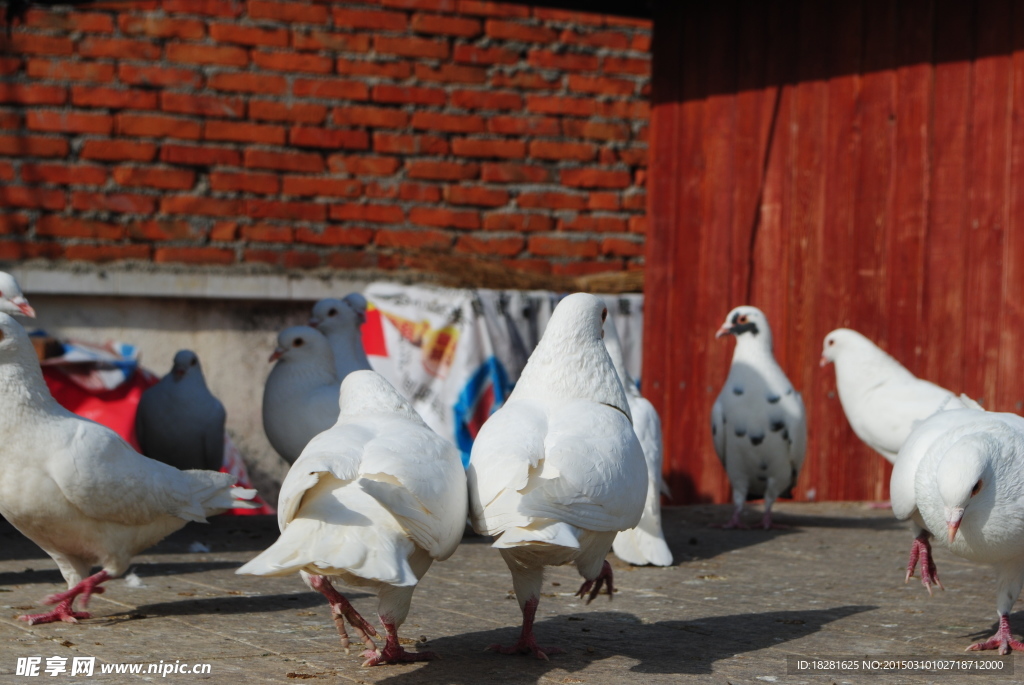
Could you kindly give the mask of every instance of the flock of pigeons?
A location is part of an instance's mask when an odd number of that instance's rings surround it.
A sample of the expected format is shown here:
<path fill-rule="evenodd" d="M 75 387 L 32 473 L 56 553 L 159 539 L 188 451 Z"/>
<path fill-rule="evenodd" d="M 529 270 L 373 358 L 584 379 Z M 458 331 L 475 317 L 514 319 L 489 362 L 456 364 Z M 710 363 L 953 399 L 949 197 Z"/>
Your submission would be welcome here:
<path fill-rule="evenodd" d="M 397 632 L 409 613 L 414 588 L 433 564 L 454 554 L 468 520 L 475 532 L 489 537 L 509 568 L 524 620 L 516 643 L 491 649 L 546 658 L 559 649 L 540 647 L 533 632 L 544 567 L 573 563 L 584 580 L 577 594 L 590 602 L 602 591 L 615 592 L 608 551 L 633 564 L 671 565 L 672 557 L 661 530 L 661 424 L 627 372 L 615 328 L 601 299 L 578 292 L 561 300 L 510 396 L 478 433 L 466 470 L 454 445 L 432 431 L 388 381 L 371 370 L 359 336 L 367 301 L 358 294 L 317 302 L 308 326 L 294 326 L 279 333 L 263 398 L 263 425 L 273 448 L 291 464 L 277 504 L 281 537 L 237 573 L 281 576 L 295 573 L 327 599 L 342 645 L 350 649 L 349 628 L 364 647 L 364 665 L 426 660 L 435 654 L 403 650 Z M 207 388 L 195 353 L 179 351 L 171 372 L 142 396 L 136 423 L 143 457 L 112 431 L 65 410 L 49 395 L 29 336 L 9 314 L 35 316 L 13 279 L 0 272 L 0 498 L 0 514 L 53 557 L 70 589 L 47 598 L 52 611 L 20 617 L 32 624 L 89 617 L 72 605 L 104 590 L 102 583 L 125 572 L 131 557 L 175 530 L 228 508 L 246 506 L 255 492 L 234 486 L 230 475 L 217 472 L 223 452 L 224 409 Z M 930 550 L 933 533 L 958 556 L 995 565 L 999 572 L 999 632 L 969 649 L 1024 649 L 1010 634 L 1007 615 L 1024 582 L 1024 468 L 1024 418 L 983 411 L 976 403 L 916 378 L 862 335 L 841 328 L 825 338 L 822 363 L 834 362 L 841 402 L 857 436 L 895 464 L 891 486 L 893 512 L 916 526 L 907 579 L 920 560 L 924 585 L 940 584 Z M 737 337 L 732 367 L 711 414 L 714 444 L 732 484 L 736 512 L 724 527 L 743 527 L 742 508 L 748 497 L 765 499 L 764 528 L 772 528 L 771 505 L 792 490 L 803 460 L 808 432 L 802 400 L 774 359 L 767 317 L 755 307 L 738 307 L 717 333 Z M 333 585 L 335 581 L 376 591 L 382 636 Z"/>

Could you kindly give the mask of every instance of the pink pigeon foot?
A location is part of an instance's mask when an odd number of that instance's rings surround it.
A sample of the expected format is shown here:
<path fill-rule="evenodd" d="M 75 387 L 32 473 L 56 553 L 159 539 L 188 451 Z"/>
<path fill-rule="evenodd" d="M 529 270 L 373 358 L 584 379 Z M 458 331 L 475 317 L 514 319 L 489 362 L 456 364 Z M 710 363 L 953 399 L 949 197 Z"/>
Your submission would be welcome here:
<path fill-rule="evenodd" d="M 362 654 L 366 659 L 361 666 L 367 667 L 385 664 L 404 663 L 424 661 L 439 659 L 439 655 L 433 652 L 409 652 L 402 648 L 398 640 L 397 627 L 392 623 L 381 620 L 387 634 L 384 647 L 380 650 L 372 649 L 365 650 Z"/>
<path fill-rule="evenodd" d="M 378 632 L 355 609 L 346 598 L 337 591 L 326 577 L 309 574 L 310 585 L 325 597 L 329 602 L 333 619 L 337 629 L 342 646 L 348 654 L 350 644 L 350 640 L 345 627 L 345 619 L 347 619 L 354 630 L 367 648 L 375 652 L 377 646 L 370 636 L 376 636 Z"/>
<path fill-rule="evenodd" d="M 1024 643 L 1012 639 L 1009 623 L 1008 616 L 1004 613 L 1000 618 L 998 631 L 993 637 L 984 642 L 974 644 L 968 647 L 965 651 L 975 651 L 994 650 L 998 649 L 1000 655 L 1005 655 L 1014 650 L 1019 651 L 1024 651 Z"/>
<path fill-rule="evenodd" d="M 613 575 L 611 567 L 607 559 L 603 564 L 601 571 L 595 579 L 585 581 L 581 586 L 575 595 L 581 598 L 589 592 L 586 602 L 588 605 L 599 594 L 603 585 L 607 585 L 607 593 L 611 601 L 614 592 L 613 581 Z"/>
<path fill-rule="evenodd" d="M 773 522 L 772 515 L 770 510 L 766 510 L 762 518 L 762 526 L 764 530 L 779 529 L 790 529 L 789 525 Z"/>
<path fill-rule="evenodd" d="M 747 529 L 750 527 L 741 521 L 741 510 L 737 509 L 734 512 L 730 520 L 724 524 L 711 524 L 708 526 L 712 528 L 729 529 Z"/>
<path fill-rule="evenodd" d="M 486 649 L 504 654 L 523 654 L 532 653 L 535 658 L 543 660 L 549 660 L 548 654 L 564 654 L 564 650 L 557 648 L 542 648 L 537 643 L 533 631 L 533 625 L 537 608 L 539 604 L 539 599 L 534 597 L 529 599 L 523 609 L 523 625 L 519 640 L 511 646 L 504 646 L 496 644 L 491 645 Z"/>
<path fill-rule="evenodd" d="M 60 593 L 56 593 L 45 598 L 44 603 L 58 605 L 51 611 L 43 614 L 25 615 L 17 617 L 32 625 L 48 623 L 59 621 L 74 623 L 79 619 L 91 618 L 88 612 L 73 612 L 73 604 L 76 597 L 82 596 L 81 604 L 84 609 L 93 594 L 102 594 L 106 589 L 99 585 L 111 577 L 104 569 L 97 573 L 84 579 L 67 591 Z"/>
<path fill-rule="evenodd" d="M 937 570 L 932 555 L 930 544 L 930 535 L 927 531 L 923 531 L 913 540 L 907 567 L 905 581 L 906 583 L 913 575 L 919 559 L 921 564 L 921 582 L 932 596 L 932 583 L 945 590 L 938 577 Z"/>

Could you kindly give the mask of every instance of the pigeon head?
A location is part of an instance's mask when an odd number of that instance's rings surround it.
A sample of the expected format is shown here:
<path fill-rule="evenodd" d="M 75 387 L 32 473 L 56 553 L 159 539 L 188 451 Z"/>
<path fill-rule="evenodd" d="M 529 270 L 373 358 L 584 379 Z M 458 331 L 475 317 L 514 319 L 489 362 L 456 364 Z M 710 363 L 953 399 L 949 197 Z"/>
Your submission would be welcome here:
<path fill-rule="evenodd" d="M 993 470 L 992 459 L 1000 450 L 998 441 L 985 433 L 977 432 L 966 435 L 955 442 L 940 459 L 936 474 L 938 491 L 944 507 L 949 543 L 953 542 L 963 519 L 973 503 L 978 510 L 984 508 L 974 503 L 982 500 L 992 503 Z"/>
<path fill-rule="evenodd" d="M 365 322 L 366 302 L 361 295 L 354 293 L 343 299 L 327 298 L 319 301 L 313 307 L 309 325 L 324 331 L 345 330 L 356 330 Z"/>
<path fill-rule="evenodd" d="M 179 350 L 175 355 L 171 371 L 172 377 L 175 381 L 180 381 L 188 373 L 193 369 L 200 370 L 199 361 L 197 356 L 192 350 Z"/>
<path fill-rule="evenodd" d="M 378 373 L 368 370 L 358 370 L 349 373 L 342 382 L 339 395 L 340 416 L 349 416 L 373 414 L 401 414 L 422 424 L 422 420 L 406 399 L 399 394 L 389 382 Z"/>
<path fill-rule="evenodd" d="M 729 335 L 736 336 L 738 345 L 748 345 L 755 341 L 762 347 L 771 350 L 772 346 L 772 340 L 771 331 L 765 314 L 758 308 L 751 306 L 740 306 L 729 312 L 725 321 L 716 333 L 715 337 L 719 338 Z"/>
<path fill-rule="evenodd" d="M 279 332 L 277 339 L 277 346 L 269 359 L 270 363 L 278 360 L 286 361 L 306 359 L 316 357 L 331 360 L 331 352 L 328 342 L 322 333 L 316 329 L 308 326 L 294 326 Z"/>
<path fill-rule="evenodd" d="M 872 343 L 864 336 L 856 331 L 844 328 L 840 328 L 832 331 L 824 337 L 822 355 L 820 361 L 820 367 L 835 362 L 839 355 L 848 350 L 862 348 L 865 342 L 874 347 Z"/>
<path fill-rule="evenodd" d="M 38 359 L 35 353 L 34 348 L 25 329 L 13 318 L 8 314 L 0 312 L 0 364 L 31 362 L 38 367 Z"/>
<path fill-rule="evenodd" d="M 26 299 L 14 277 L 5 272 L 0 272 L 0 312 L 20 316 L 35 317 L 35 312 Z"/>

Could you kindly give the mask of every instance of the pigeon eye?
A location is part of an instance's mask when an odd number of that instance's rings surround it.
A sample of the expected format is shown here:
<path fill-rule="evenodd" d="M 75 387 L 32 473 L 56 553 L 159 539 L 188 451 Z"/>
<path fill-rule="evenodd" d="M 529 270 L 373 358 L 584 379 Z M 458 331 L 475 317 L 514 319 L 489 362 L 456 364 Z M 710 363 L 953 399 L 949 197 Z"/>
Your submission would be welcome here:
<path fill-rule="evenodd" d="M 836 342 L 832 339 L 831 339 L 827 341 L 827 345 L 830 347 L 834 345 L 835 343 Z"/>
<path fill-rule="evenodd" d="M 602 322 L 606 320 L 608 313 L 607 307 L 602 310 L 602 316 L 601 314 Z"/>
<path fill-rule="evenodd" d="M 193 358 L 190 363 L 190 366 L 195 366 L 197 362 L 198 361 L 194 358 Z"/>
<path fill-rule="evenodd" d="M 336 316 L 337 314 L 337 310 L 333 308 L 329 310 L 328 315 L 329 316 Z"/>
<path fill-rule="evenodd" d="M 299 338 L 294 341 L 293 346 L 294 347 L 300 347 L 304 344 L 304 340 L 301 338 Z"/>
<path fill-rule="evenodd" d="M 737 323 L 742 324 L 744 324 L 748 322 L 748 317 L 745 315 L 743 315 L 738 318 Z"/>
<path fill-rule="evenodd" d="M 971 495 L 972 497 L 976 495 L 980 490 L 982 487 L 983 483 L 980 479 L 974 486 L 971 491 Z"/>

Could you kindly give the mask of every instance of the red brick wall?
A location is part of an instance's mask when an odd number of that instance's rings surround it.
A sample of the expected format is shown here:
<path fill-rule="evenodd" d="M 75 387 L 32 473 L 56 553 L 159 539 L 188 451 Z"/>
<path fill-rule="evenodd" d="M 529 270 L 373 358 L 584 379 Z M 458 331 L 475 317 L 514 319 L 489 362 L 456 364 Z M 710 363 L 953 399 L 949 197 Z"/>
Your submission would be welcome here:
<path fill-rule="evenodd" d="M 262 263 L 284 268 L 400 268 L 411 256 L 430 250 L 484 256 L 519 269 L 566 275 L 640 268 L 644 249 L 650 29 L 645 21 L 476 0 L 373 0 L 334 3 L 262 0 L 142 0 L 89 5 L 83 9 L 33 9 L 0 47 L 0 259 L 46 258 L 97 262 L 124 259 L 232 265 Z"/>

